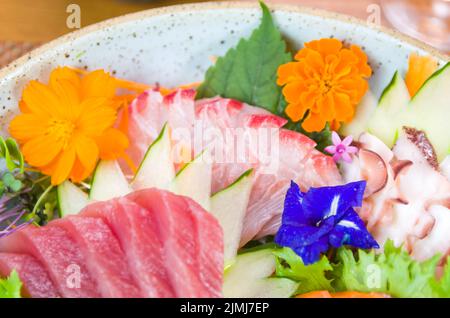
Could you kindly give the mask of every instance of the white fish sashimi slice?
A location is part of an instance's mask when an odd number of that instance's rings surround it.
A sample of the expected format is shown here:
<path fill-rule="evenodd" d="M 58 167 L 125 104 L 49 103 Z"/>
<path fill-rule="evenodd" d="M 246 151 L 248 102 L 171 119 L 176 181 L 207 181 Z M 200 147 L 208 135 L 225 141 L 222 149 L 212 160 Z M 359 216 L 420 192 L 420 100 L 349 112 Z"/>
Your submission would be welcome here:
<path fill-rule="evenodd" d="M 147 95 L 134 101 L 130 107 L 129 136 L 132 143 L 129 155 L 138 163 L 148 146 L 156 137 L 156 133 L 167 120 L 173 131 L 190 131 L 182 136 L 174 139 L 175 143 L 181 141 L 192 151 L 191 155 L 192 159 L 207 147 L 214 159 L 212 170 L 212 194 L 228 186 L 249 169 L 253 169 L 256 181 L 253 186 L 251 196 L 244 223 L 241 245 L 258 235 L 268 221 L 281 216 L 285 192 L 293 179 L 305 190 L 312 186 L 336 185 L 342 182 L 338 169 L 331 158 L 322 154 L 314 149 L 316 144 L 310 139 L 300 133 L 280 128 L 287 123 L 285 119 L 274 115 L 263 109 L 237 101 L 218 97 L 194 102 L 194 90 L 179 90 L 163 98 L 158 91 L 148 91 Z M 227 139 L 223 138 L 220 143 L 211 149 L 208 143 L 217 141 L 216 136 L 206 135 L 211 129 L 222 137 L 231 132 L 238 136 L 245 134 L 246 138 L 242 143 L 242 149 L 237 152 L 236 138 Z M 255 151 L 255 140 L 260 132 L 265 130 L 270 138 L 274 136 L 279 139 L 266 139 L 264 146 L 267 148 L 265 152 Z M 268 144 L 274 140 L 279 141 L 279 150 L 276 145 Z M 196 138 L 200 138 L 202 145 L 198 147 Z M 234 151 L 234 156 L 226 157 L 220 155 L 228 155 Z M 187 135 L 190 141 L 183 139 Z M 224 161 L 216 159 L 224 157 Z M 270 177 L 258 177 L 267 175 Z"/>

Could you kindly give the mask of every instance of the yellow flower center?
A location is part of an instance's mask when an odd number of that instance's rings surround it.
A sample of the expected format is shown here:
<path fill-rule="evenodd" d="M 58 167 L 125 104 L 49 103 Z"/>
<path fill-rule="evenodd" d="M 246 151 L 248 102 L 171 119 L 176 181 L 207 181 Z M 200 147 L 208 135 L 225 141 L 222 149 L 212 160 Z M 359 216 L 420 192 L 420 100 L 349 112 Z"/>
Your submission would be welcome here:
<path fill-rule="evenodd" d="M 55 136 L 58 142 L 62 142 L 64 150 L 67 147 L 76 127 L 74 123 L 68 120 L 64 119 L 51 119 L 49 123 L 48 127 L 45 134 Z"/>

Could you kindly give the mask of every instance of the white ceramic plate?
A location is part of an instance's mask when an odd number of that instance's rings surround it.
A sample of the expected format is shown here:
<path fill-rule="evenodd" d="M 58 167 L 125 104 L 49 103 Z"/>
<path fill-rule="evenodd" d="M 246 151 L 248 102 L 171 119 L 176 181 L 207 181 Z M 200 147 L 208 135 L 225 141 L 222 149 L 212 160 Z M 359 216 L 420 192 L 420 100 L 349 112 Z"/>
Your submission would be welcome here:
<path fill-rule="evenodd" d="M 223 55 L 229 48 L 235 46 L 240 38 L 248 35 L 259 24 L 261 13 L 258 3 L 238 2 L 212 2 L 206 3 L 176 6 L 145 11 L 113 19 L 90 26 L 62 37 L 13 62 L 10 66 L 0 70 L 0 132 L 6 133 L 7 124 L 16 111 L 22 88 L 31 78 L 46 81 L 50 70 L 59 65 L 69 65 L 91 70 L 102 68 L 120 77 L 151 84 L 157 82 L 168 87 L 201 80 L 211 63 L 211 56 Z M 392 31 L 381 28 L 350 17 L 323 11 L 293 6 L 268 4 L 274 11 L 274 19 L 293 48 L 297 49 L 301 47 L 303 42 L 326 37 L 335 37 L 361 46 L 368 55 L 374 74 L 370 82 L 372 91 L 378 95 L 389 81 L 396 68 L 405 73 L 408 55 L 413 52 L 433 55 L 442 63 L 449 61 L 448 57 L 425 45 Z"/>

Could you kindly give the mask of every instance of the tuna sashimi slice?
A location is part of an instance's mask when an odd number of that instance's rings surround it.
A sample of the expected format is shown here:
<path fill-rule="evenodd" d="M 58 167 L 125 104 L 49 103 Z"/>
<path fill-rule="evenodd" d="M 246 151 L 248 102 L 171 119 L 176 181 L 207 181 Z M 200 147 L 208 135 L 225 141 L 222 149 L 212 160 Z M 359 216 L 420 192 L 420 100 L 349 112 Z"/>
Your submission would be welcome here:
<path fill-rule="evenodd" d="M 140 292 L 130 272 L 125 256 L 119 243 L 109 227 L 102 219 L 93 217 L 81 216 L 69 216 L 49 223 L 49 227 L 58 227 L 63 228 L 80 248 L 86 262 L 86 266 L 96 281 L 102 297 L 109 298 L 132 298 L 141 297 Z"/>
<path fill-rule="evenodd" d="M 72 240 L 64 229 L 57 227 L 37 227 L 30 225 L 22 229 L 0 239 L 0 253 L 18 253 L 32 255 L 46 270 L 58 291 L 62 297 L 71 298 L 75 298 L 100 297 L 96 282 L 91 275 L 87 268 L 85 259 L 80 250 L 79 246 Z"/>
<path fill-rule="evenodd" d="M 119 241 L 125 254 L 131 272 L 139 286 L 144 297 L 162 297 L 167 298 L 176 296 L 172 288 L 163 258 L 163 243 L 160 238 L 156 219 L 145 209 L 125 197 L 106 202 L 102 202 L 91 204 L 81 212 L 82 216 L 98 217 L 104 220 L 109 226 Z"/>
<path fill-rule="evenodd" d="M 4 277 L 9 276 L 12 271 L 16 270 L 23 284 L 23 295 L 36 298 L 55 298 L 59 297 L 59 294 L 42 265 L 31 256 L 23 254 L 7 253 L 0 253 L 0 277 Z"/>
<path fill-rule="evenodd" d="M 177 297 L 220 297 L 223 268 L 223 254 L 222 231 L 218 222 L 212 215 L 194 203 L 188 198 L 176 195 L 169 192 L 155 189 L 148 189 L 130 194 L 127 198 L 139 204 L 150 212 L 150 216 L 158 220 L 159 236 L 163 244 L 163 251 L 165 265 Z M 208 279 L 205 275 L 211 275 Z M 205 256 L 209 253 L 209 258 Z"/>
<path fill-rule="evenodd" d="M 213 292 L 212 297 L 221 297 L 222 281 L 224 262 L 223 232 L 220 224 L 209 216 L 205 218 L 205 210 L 195 201 L 187 199 L 188 206 L 195 217 L 194 220 L 197 244 L 197 250 L 200 267 L 198 271 L 200 275 L 200 279 L 207 288 Z"/>

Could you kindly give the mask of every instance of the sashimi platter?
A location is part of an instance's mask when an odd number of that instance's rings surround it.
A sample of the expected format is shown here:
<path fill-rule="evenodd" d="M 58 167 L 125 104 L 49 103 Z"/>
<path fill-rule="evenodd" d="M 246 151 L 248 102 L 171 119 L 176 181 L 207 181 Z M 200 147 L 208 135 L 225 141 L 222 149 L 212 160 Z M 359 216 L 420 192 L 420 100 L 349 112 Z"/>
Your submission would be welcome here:
<path fill-rule="evenodd" d="M 11 109 L 3 112 L 0 144 L 0 298 L 317 298 L 449 298 L 450 294 L 450 66 L 448 56 L 410 45 L 405 54 L 381 54 L 385 44 L 347 33 L 344 20 L 334 20 L 335 32 L 285 31 L 296 17 L 273 10 L 263 3 L 253 3 L 252 12 L 238 6 L 227 9 L 244 24 L 228 21 L 216 46 L 194 51 L 196 41 L 202 43 L 201 34 L 186 33 L 170 40 L 173 49 L 178 40 L 184 43 L 152 63 L 159 69 L 144 76 L 151 57 L 139 59 L 133 52 L 161 52 L 168 41 L 157 27 L 165 19 L 189 20 L 196 10 L 127 20 L 121 29 L 134 28 L 139 21 L 152 20 L 145 28 L 154 35 L 150 45 L 144 36 L 128 30 L 133 45 L 117 45 L 119 60 L 110 61 L 107 52 L 90 64 L 86 60 L 97 48 L 120 39 L 124 35 L 107 36 L 110 25 L 84 36 L 85 48 L 52 58 L 42 52 L 21 61 L 29 66 L 0 72 L 0 106 L 7 102 Z M 64 53 L 77 39 L 69 36 L 59 50 Z M 238 33 L 247 20 L 256 22 L 248 32 Z M 126 72 L 120 65 L 129 59 L 136 63 Z M 308 19 L 322 24 L 329 18 L 311 15 Z M 182 45 L 189 40 L 189 60 Z M 207 20 L 196 19 L 198 28 Z M 236 40 L 231 45 L 224 33 Z M 179 64 L 166 62 L 178 58 Z"/>

